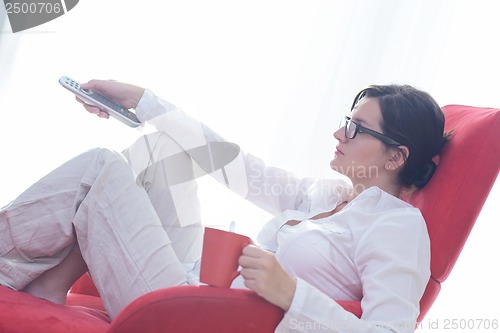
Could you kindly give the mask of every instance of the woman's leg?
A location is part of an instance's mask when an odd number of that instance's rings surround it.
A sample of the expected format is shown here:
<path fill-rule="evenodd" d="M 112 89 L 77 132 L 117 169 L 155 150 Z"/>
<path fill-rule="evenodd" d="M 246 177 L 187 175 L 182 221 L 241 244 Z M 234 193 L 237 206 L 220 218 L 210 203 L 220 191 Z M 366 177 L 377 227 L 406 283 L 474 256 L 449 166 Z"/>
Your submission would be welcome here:
<path fill-rule="evenodd" d="M 197 187 L 195 170 L 197 166 L 193 164 L 192 160 L 174 140 L 164 133 L 156 132 L 141 137 L 124 152 L 124 154 L 133 168 L 137 176 L 137 183 L 145 189 L 155 210 L 161 221 L 164 228 L 172 242 L 172 246 L 179 259 L 187 268 L 200 259 L 203 235 L 203 227 L 201 222 L 200 205 L 197 193 Z"/>
<path fill-rule="evenodd" d="M 130 166 L 122 155 L 103 149 L 97 149 L 81 155 L 65 164 L 35 184 L 10 205 L 0 212 L 0 238 L 0 283 L 18 290 L 23 289 L 44 273 L 64 262 L 77 240 L 84 259 L 109 314 L 112 318 L 125 306 L 136 298 L 148 292 L 161 288 L 185 283 L 185 273 L 171 246 L 168 238 L 144 190 L 136 185 Z"/>
<path fill-rule="evenodd" d="M 45 272 L 26 286 L 22 291 L 37 297 L 46 299 L 58 304 L 65 304 L 66 300 L 67 292 L 71 287 L 88 269 L 86 264 L 79 250 L 72 249 L 69 253 L 62 261 L 61 263 Z"/>
<path fill-rule="evenodd" d="M 11 203 L 0 210 L 0 284 L 16 290 L 21 290 L 25 288 L 43 273 L 50 270 L 58 265 L 65 259 L 76 244 L 76 237 L 72 223 L 74 216 L 86 194 L 89 186 L 82 186 L 83 175 L 87 175 L 92 162 L 99 153 L 98 149 L 80 155 L 65 163 L 41 179 L 30 187 Z"/>

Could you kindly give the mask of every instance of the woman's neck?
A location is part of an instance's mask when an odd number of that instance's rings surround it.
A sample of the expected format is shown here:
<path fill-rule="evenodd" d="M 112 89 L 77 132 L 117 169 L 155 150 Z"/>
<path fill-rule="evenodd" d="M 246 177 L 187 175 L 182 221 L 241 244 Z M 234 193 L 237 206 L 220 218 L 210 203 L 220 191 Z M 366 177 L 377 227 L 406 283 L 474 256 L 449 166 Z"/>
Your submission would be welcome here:
<path fill-rule="evenodd" d="M 384 181 L 379 178 L 377 179 L 367 179 L 363 181 L 353 181 L 353 191 L 349 200 L 350 201 L 365 190 L 371 187 L 376 186 L 385 192 L 399 198 L 402 188 L 400 185 L 390 181 Z"/>

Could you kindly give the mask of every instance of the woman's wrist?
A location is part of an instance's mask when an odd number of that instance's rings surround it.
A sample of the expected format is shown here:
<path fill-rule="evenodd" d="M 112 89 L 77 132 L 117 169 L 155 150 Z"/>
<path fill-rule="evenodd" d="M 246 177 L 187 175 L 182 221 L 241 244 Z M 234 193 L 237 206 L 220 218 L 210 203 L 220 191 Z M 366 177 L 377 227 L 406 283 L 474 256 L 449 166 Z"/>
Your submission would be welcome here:
<path fill-rule="evenodd" d="M 145 88 L 144 88 L 136 86 L 134 87 L 130 98 L 132 99 L 131 104 L 135 106 L 132 108 L 137 108 L 140 102 L 143 97 L 145 92 Z"/>
<path fill-rule="evenodd" d="M 281 295 L 280 299 L 279 304 L 275 304 L 277 305 L 285 311 L 288 311 L 292 304 L 295 293 L 296 287 L 297 287 L 297 283 L 296 279 L 289 277 L 289 278 L 281 291 Z"/>

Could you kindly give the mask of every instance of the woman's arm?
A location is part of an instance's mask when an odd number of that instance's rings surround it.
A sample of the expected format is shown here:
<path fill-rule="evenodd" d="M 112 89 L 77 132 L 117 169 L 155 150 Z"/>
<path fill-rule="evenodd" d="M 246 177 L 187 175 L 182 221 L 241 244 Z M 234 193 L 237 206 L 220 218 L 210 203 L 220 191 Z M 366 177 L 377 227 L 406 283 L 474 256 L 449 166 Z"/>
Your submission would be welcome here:
<path fill-rule="evenodd" d="M 308 199 L 307 190 L 314 182 L 310 179 L 303 179 L 281 169 L 266 166 L 262 160 L 249 154 L 245 154 L 236 144 L 228 142 L 206 125 L 188 115 L 173 105 L 155 95 L 147 88 L 136 110 L 139 118 L 153 125 L 157 130 L 165 133 L 175 140 L 192 159 L 207 173 L 232 190 L 272 214 L 277 214 L 288 209 L 296 209 Z"/>
<path fill-rule="evenodd" d="M 419 303 L 430 277 L 430 242 L 425 223 L 423 218 L 418 210 L 414 208 L 407 208 L 400 211 L 386 214 L 371 222 L 370 226 L 357 243 L 354 259 L 363 285 L 363 297 L 362 301 L 363 319 L 374 322 L 379 322 L 388 326 L 394 326 L 396 330 L 402 332 L 409 331 L 413 332 L 420 309 Z"/>
<path fill-rule="evenodd" d="M 92 80 L 86 84 L 82 84 L 82 88 L 97 91 L 117 103 L 127 108 L 134 108 L 141 122 L 147 122 L 155 126 L 157 130 L 165 133 L 178 143 L 204 171 L 235 192 L 272 214 L 277 214 L 288 209 L 294 209 L 308 205 L 308 190 L 314 182 L 310 179 L 303 179 L 281 169 L 266 166 L 263 161 L 251 155 L 244 154 L 236 144 L 228 142 L 204 124 L 187 115 L 175 106 L 160 98 L 149 90 L 136 86 L 115 81 L 103 80 Z M 87 111 L 104 118 L 108 118 L 107 114 L 95 107 L 86 104 L 81 101 Z"/>

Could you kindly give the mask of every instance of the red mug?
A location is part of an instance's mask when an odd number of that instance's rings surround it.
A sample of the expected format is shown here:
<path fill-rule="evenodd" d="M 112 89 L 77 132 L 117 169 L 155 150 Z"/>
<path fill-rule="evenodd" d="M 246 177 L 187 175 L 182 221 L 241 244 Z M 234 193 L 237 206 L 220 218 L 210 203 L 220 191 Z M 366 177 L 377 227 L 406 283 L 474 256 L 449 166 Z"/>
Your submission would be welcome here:
<path fill-rule="evenodd" d="M 211 286 L 229 288 L 234 280 L 240 273 L 238 270 L 239 265 L 238 260 L 242 253 L 244 247 L 252 243 L 251 239 L 246 236 L 218 229 L 210 228 L 206 227 L 204 233 L 203 248 L 200 271 L 200 282 L 207 284 Z"/>

